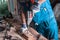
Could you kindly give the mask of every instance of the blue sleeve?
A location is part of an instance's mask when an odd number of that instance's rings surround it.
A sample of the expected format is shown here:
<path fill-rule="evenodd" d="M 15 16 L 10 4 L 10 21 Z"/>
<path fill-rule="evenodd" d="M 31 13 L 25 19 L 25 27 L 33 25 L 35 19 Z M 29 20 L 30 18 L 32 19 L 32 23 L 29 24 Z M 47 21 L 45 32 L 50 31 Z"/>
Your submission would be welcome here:
<path fill-rule="evenodd" d="M 49 5 L 46 1 L 46 7 L 48 11 L 49 15 L 49 31 L 50 29 L 49 34 L 49 39 L 59 40 L 58 39 L 58 28 L 57 23 L 55 18 L 54 13 L 51 7 L 51 5 Z"/>
<path fill-rule="evenodd" d="M 50 19 L 50 27 L 49 38 L 50 39 L 58 40 L 58 28 L 55 18 L 54 17 Z"/>
<path fill-rule="evenodd" d="M 48 11 L 49 15 L 49 29 L 50 27 L 49 31 L 50 29 L 49 34 L 49 39 L 59 40 L 58 39 L 58 28 L 57 23 L 55 18 L 54 13 L 51 7 L 52 6 L 47 3 L 50 1 L 48 0 L 47 0 L 48 2 L 46 2 L 46 7 Z"/>
<path fill-rule="evenodd" d="M 35 13 L 34 17 L 33 18 L 33 20 L 36 22 L 34 23 L 38 23 L 39 24 L 41 20 L 42 20 L 40 16 L 42 16 L 40 14 L 42 13 L 39 12 Z"/>
<path fill-rule="evenodd" d="M 48 4 L 50 4 L 50 0 L 46 0 Z"/>
<path fill-rule="evenodd" d="M 34 15 L 33 20 L 37 23 L 39 24 L 41 21 L 46 21 L 46 19 L 49 23 L 49 27 L 48 25 L 49 29 L 49 37 L 48 35 L 49 39 L 50 40 L 51 39 L 58 40 L 58 29 L 57 24 L 53 11 L 51 7 L 52 6 L 48 4 L 47 1 L 45 2 L 41 5 L 41 9 L 40 12 L 38 12 Z M 44 9 L 45 9 L 45 10 L 44 11 Z M 43 25 L 43 24 L 42 23 L 42 25 Z M 37 27 L 37 29 L 38 29 L 38 28 Z"/>

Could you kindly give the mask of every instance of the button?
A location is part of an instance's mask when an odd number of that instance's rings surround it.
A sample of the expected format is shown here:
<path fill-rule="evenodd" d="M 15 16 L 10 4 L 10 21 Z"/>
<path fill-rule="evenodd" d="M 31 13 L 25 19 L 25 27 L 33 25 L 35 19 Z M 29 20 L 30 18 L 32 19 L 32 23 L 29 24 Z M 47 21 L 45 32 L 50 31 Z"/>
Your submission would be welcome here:
<path fill-rule="evenodd" d="M 38 23 L 35 23 L 35 25 L 38 25 Z"/>
<path fill-rule="evenodd" d="M 48 9 L 44 8 L 45 11 Z"/>

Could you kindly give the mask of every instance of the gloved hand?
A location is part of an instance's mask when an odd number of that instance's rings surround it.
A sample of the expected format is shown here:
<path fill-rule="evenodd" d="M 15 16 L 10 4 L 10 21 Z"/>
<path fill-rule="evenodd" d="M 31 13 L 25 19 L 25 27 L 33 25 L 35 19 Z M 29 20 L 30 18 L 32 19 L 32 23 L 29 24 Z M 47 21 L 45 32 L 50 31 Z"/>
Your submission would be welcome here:
<path fill-rule="evenodd" d="M 22 28 L 21 26 L 20 31 L 24 33 L 27 29 L 27 28 L 26 24 L 22 24 Z"/>

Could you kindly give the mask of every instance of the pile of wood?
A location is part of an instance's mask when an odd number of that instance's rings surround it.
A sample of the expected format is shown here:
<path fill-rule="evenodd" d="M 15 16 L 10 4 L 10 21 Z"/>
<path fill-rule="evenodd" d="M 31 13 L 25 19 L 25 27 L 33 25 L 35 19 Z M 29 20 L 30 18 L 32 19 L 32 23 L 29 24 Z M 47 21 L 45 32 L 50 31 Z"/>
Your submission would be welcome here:
<path fill-rule="evenodd" d="M 18 30 L 20 29 L 21 25 L 21 23 L 20 25 L 21 21 L 20 23 L 16 21 L 15 21 L 12 19 L 9 19 L 5 20 L 5 23 L 9 23 L 8 22 L 14 26 L 10 28 L 10 31 L 7 31 L 8 36 L 12 36 L 11 39 L 14 40 L 36 40 L 35 36 L 31 34 L 32 33 L 28 31 L 30 30 L 27 30 L 23 33 L 19 32 Z M 1 32 L 0 31 L 0 35 L 1 33 L 0 38 L 1 36 L 0 40 L 4 40 L 4 38 L 6 30 L 5 30 Z M 6 27 L 7 26 L 3 27 L 6 28 Z"/>

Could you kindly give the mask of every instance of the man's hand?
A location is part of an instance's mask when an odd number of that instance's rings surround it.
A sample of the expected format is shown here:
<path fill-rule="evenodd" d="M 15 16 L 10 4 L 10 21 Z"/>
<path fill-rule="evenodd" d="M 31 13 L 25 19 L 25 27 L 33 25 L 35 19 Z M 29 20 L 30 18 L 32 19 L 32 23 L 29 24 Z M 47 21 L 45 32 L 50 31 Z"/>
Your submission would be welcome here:
<path fill-rule="evenodd" d="M 30 27 L 29 27 L 29 30 L 35 37 L 40 40 L 49 40 L 42 35 L 40 34 L 36 30 Z M 39 35 L 40 35 L 40 36 Z M 39 36 L 39 37 L 38 36 Z M 38 37 L 38 38 L 37 37 Z"/>
<path fill-rule="evenodd" d="M 32 34 L 30 34 L 32 33 L 28 31 L 30 30 L 26 30 L 24 33 L 24 36 L 25 34 L 28 38 L 28 40 L 36 40 L 37 38 Z"/>
<path fill-rule="evenodd" d="M 28 38 L 28 40 L 36 40 L 36 38 L 31 36 L 31 37 Z"/>

